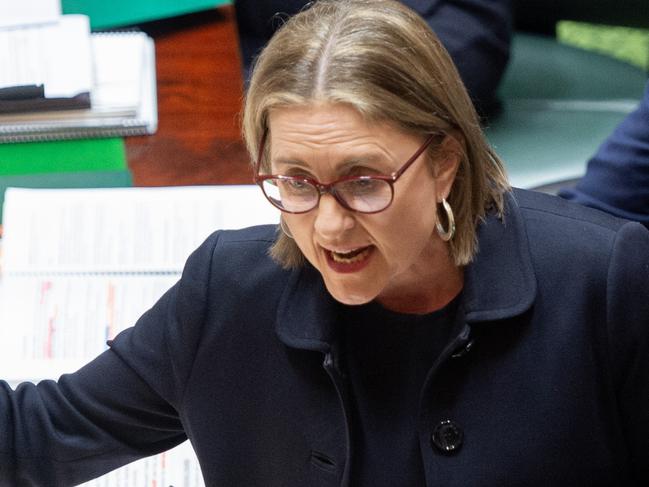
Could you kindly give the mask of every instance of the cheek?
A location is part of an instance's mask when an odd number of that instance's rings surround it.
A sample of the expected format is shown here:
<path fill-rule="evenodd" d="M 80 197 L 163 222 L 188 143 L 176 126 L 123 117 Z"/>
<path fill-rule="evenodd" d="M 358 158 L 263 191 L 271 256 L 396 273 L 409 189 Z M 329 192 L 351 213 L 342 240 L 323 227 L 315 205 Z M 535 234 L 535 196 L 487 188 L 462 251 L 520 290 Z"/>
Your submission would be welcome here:
<path fill-rule="evenodd" d="M 405 241 L 420 234 L 429 234 L 436 221 L 436 206 L 433 191 L 421 191 L 421 195 L 405 199 L 387 210 L 389 212 L 389 221 L 384 224 L 386 230 L 390 229 Z"/>
<path fill-rule="evenodd" d="M 396 206 L 390 216 L 381 226 L 381 232 L 383 236 L 384 249 L 389 259 L 394 263 L 398 262 L 402 264 L 415 258 L 431 243 L 434 236 L 436 217 L 435 205 L 430 198 L 422 199 L 417 198 L 417 201 L 411 201 L 406 204 Z"/>
<path fill-rule="evenodd" d="M 427 174 L 423 177 L 426 181 L 426 184 L 417 185 L 408 192 L 407 199 L 402 206 L 402 218 L 404 225 L 410 226 L 414 230 L 420 229 L 423 233 L 430 234 L 430 230 L 434 228 L 437 218 L 436 212 L 437 210 L 437 186 L 434 180 Z"/>

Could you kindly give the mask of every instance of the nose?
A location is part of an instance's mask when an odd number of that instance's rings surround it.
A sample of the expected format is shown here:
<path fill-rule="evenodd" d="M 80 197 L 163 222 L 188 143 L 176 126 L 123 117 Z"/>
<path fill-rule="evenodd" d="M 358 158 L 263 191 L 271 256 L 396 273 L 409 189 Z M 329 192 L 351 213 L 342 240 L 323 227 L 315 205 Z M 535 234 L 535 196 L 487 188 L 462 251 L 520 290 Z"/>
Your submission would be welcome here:
<path fill-rule="evenodd" d="M 354 227 L 354 219 L 352 212 L 343 207 L 331 194 L 326 193 L 321 196 L 319 204 L 315 210 L 317 213 L 315 219 L 314 227 L 317 234 L 329 241 L 333 241 L 345 232 Z"/>

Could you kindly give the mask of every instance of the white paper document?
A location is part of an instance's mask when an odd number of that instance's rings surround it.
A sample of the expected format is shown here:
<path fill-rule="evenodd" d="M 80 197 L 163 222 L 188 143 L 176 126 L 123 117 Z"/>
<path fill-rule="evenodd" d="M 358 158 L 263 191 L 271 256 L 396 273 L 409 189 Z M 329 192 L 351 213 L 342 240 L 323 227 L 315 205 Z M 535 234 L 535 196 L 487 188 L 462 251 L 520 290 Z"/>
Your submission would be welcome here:
<path fill-rule="evenodd" d="M 83 93 L 90 93 L 93 83 L 92 61 L 89 20 L 87 16 L 79 15 L 67 15 L 59 17 L 56 22 L 12 28 L 0 29 L 0 88 L 28 85 L 44 85 L 45 98 L 70 98 Z"/>
<path fill-rule="evenodd" d="M 4 231 L 0 280 L 0 378 L 14 382 L 57 377 L 62 373 L 71 372 L 106 349 L 106 341 L 131 325 L 179 279 L 186 259 L 215 229 L 230 229 L 278 221 L 277 211 L 266 202 L 258 187 L 250 185 L 147 188 L 69 189 L 10 189 L 6 192 L 3 216 Z"/>
<path fill-rule="evenodd" d="M 259 188 L 253 185 L 236 186 L 211 186 L 144 188 L 61 189 L 8 189 L 5 197 L 3 223 L 4 228 L 2 269 L 4 274 L 26 273 L 173 272 L 180 273 L 188 256 L 209 234 L 218 229 L 240 228 L 262 223 L 278 223 L 280 213 L 267 202 Z"/>
<path fill-rule="evenodd" d="M 76 370 L 89 360 L 107 349 L 106 341 L 114 338 L 117 333 L 130 326 L 178 280 L 178 274 L 167 275 L 163 274 L 137 275 L 99 275 L 11 276 L 0 280 L 0 324 L 17 324 L 21 326 L 0 326 L 0 378 L 14 382 L 44 378 L 58 378 L 61 374 Z"/>

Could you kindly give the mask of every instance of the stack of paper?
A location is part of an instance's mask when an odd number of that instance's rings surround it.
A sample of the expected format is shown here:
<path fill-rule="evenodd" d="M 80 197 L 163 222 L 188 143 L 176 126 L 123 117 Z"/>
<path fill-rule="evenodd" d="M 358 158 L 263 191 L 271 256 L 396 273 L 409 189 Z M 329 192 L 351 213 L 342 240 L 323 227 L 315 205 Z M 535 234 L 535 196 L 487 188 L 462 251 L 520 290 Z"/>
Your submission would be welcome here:
<path fill-rule="evenodd" d="M 0 114 L 4 113 L 90 107 L 90 91 L 92 87 L 92 61 L 89 20 L 83 15 L 61 16 L 58 21 L 17 26 L 8 26 L 0 29 Z"/>
<path fill-rule="evenodd" d="M 90 34 L 88 17 L 80 15 L 63 15 L 53 22 L 0 27 L 0 72 L 0 143 L 45 140 L 149 134 L 157 130 L 157 110 L 154 44 L 151 38 L 140 32 Z"/>

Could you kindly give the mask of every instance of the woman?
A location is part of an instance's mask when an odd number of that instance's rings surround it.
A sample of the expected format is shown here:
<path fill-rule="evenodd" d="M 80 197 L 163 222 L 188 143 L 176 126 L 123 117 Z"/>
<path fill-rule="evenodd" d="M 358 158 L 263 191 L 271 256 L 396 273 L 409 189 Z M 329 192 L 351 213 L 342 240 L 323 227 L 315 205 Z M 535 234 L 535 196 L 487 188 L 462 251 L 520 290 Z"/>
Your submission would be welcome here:
<path fill-rule="evenodd" d="M 282 210 L 282 234 L 274 226 L 215 233 L 189 259 L 181 280 L 132 328 L 117 336 L 108 351 L 74 374 L 0 395 L 1 485 L 70 485 L 191 438 L 208 486 L 645 485 L 649 479 L 649 299 L 649 235 L 644 227 L 544 195 L 509 190 L 500 162 L 483 139 L 473 108 L 445 51 L 417 14 L 390 0 L 321 1 L 286 23 L 259 58 L 246 100 L 243 131 L 256 164 L 257 180 L 271 203 Z"/>

